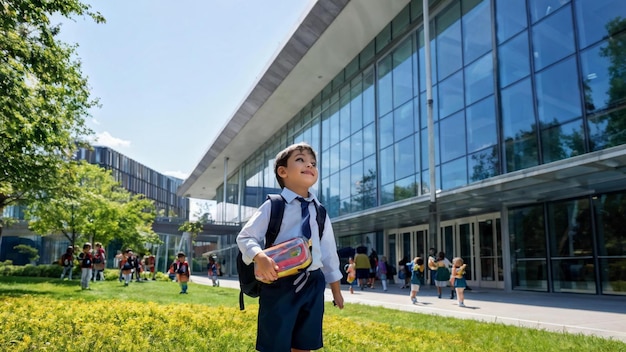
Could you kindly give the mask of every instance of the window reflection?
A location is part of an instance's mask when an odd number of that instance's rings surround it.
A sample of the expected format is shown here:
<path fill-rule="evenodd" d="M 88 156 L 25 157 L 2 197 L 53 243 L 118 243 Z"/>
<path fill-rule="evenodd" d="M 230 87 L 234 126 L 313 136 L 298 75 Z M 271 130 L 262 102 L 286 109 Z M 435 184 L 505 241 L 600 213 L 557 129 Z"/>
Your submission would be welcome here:
<path fill-rule="evenodd" d="M 467 184 L 467 168 L 466 157 L 463 157 L 445 164 L 442 164 L 441 168 L 443 176 L 442 179 L 442 184 L 440 188 L 443 190 L 451 189 L 462 186 Z"/>
<path fill-rule="evenodd" d="M 439 115 L 443 118 L 462 109 L 464 105 L 463 76 L 463 72 L 461 70 L 440 83 L 437 96 L 438 98 L 440 111 Z M 427 108 L 425 105 L 424 110 L 424 126 L 427 126 Z"/>
<path fill-rule="evenodd" d="M 394 163 L 395 157 L 394 159 L 394 154 L 393 145 L 384 149 L 380 153 L 380 167 L 379 171 L 381 184 L 386 184 L 394 181 L 394 169 L 395 171 Z"/>
<path fill-rule="evenodd" d="M 413 97 L 413 83 L 414 71 L 413 67 L 416 63 L 414 65 L 412 58 L 414 39 L 412 35 L 393 52 L 393 106 L 397 107 L 405 103 Z"/>
<path fill-rule="evenodd" d="M 497 39 L 500 44 L 527 27 L 527 23 L 526 0 L 496 0 L 495 4 L 496 14 Z"/>
<path fill-rule="evenodd" d="M 388 54 L 385 58 L 381 59 L 378 65 L 378 86 L 377 95 L 379 114 L 382 115 L 386 114 L 392 110 L 393 106 L 393 91 L 392 68 L 392 55 Z"/>
<path fill-rule="evenodd" d="M 560 160 L 584 153 L 585 147 L 585 141 L 583 131 L 582 120 L 580 119 L 566 124 L 553 126 L 542 131 L 542 144 L 544 163 Z"/>
<path fill-rule="evenodd" d="M 569 0 L 529 0 L 529 4 L 530 8 L 532 22 L 534 23 L 545 17 L 550 15 L 563 6 L 569 3 Z"/>
<path fill-rule="evenodd" d="M 493 94 L 494 89 L 493 70 L 492 55 L 489 53 L 476 61 L 465 68 L 465 75 L 466 79 L 465 84 L 465 91 L 466 105 L 469 105 L 489 95 Z"/>
<path fill-rule="evenodd" d="M 394 187 L 394 200 L 396 201 L 416 196 L 418 193 L 417 191 L 418 187 L 415 181 L 415 175 L 397 181 Z"/>
<path fill-rule="evenodd" d="M 588 113 L 592 113 L 606 109 L 610 101 L 610 74 L 608 71 L 610 64 L 608 56 L 602 54 L 607 48 L 606 43 L 601 43 L 581 53 L 581 59 L 583 79 L 583 85 L 585 92 L 585 109 Z"/>
<path fill-rule="evenodd" d="M 468 164 L 469 178 L 470 182 L 474 182 L 493 177 L 499 174 L 498 167 L 499 169 L 498 155 L 497 148 L 494 146 L 470 155 L 468 158 Z"/>
<path fill-rule="evenodd" d="M 624 21 L 622 20 L 622 24 L 618 25 L 617 17 L 626 18 L 626 2 L 622 0 L 595 0 L 591 1 L 577 0 L 575 2 L 576 14 L 579 31 L 579 39 L 580 47 L 584 48 L 602 39 L 620 32 L 624 30 Z"/>
<path fill-rule="evenodd" d="M 575 60 L 571 58 L 536 75 L 537 93 L 537 100 L 539 119 L 544 123 L 562 122 L 582 116 L 580 98 L 580 92 L 578 82 L 578 77 Z"/>
<path fill-rule="evenodd" d="M 441 157 L 441 161 L 445 162 L 466 154 L 466 134 L 465 117 L 463 111 L 440 121 Z"/>
<path fill-rule="evenodd" d="M 460 18 L 460 1 L 452 5 L 436 18 L 437 47 L 438 79 L 441 80 L 445 78 L 462 67 L 462 50 Z M 433 83 L 438 80 L 433 79 Z"/>
<path fill-rule="evenodd" d="M 395 148 L 395 178 L 400 179 L 415 173 L 415 148 L 413 135 L 409 137 L 396 143 Z"/>
<path fill-rule="evenodd" d="M 474 61 L 477 58 L 491 50 L 491 26 L 492 28 L 490 0 L 477 0 L 475 1 L 465 1 L 461 2 L 463 7 L 463 47 L 464 59 L 466 63 Z"/>
<path fill-rule="evenodd" d="M 493 96 L 491 96 L 471 106 L 466 109 L 467 133 L 467 142 L 468 152 L 472 152 L 497 144 L 497 132 L 496 125 L 495 108 Z"/>
<path fill-rule="evenodd" d="M 532 32 L 535 66 L 535 70 L 537 71 L 573 53 L 574 51 L 574 33 L 571 9 L 569 6 L 559 11 L 533 27 Z"/>
<path fill-rule="evenodd" d="M 500 86 L 505 87 L 512 83 L 529 75 L 530 71 L 529 53 L 528 34 L 526 30 L 514 38 L 499 47 L 498 52 L 498 57 Z"/>

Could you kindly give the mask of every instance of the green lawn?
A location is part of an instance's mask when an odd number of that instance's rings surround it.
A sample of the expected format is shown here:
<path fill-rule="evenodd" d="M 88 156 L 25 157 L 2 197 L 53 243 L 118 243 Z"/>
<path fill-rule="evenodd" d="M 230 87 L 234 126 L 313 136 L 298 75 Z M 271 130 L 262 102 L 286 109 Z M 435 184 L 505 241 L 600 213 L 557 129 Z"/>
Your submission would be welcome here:
<path fill-rule="evenodd" d="M 254 351 L 257 306 L 255 300 L 247 298 L 245 311 L 238 311 L 238 290 L 190 284 L 189 295 L 180 295 L 178 284 L 165 281 L 132 282 L 128 288 L 116 281 L 91 283 L 92 290 L 82 291 L 78 280 L 64 281 L 57 279 L 26 277 L 0 277 L 0 319 L 3 323 L 0 338 L 0 351 L 231 351 Z M 498 324 L 412 313 L 362 305 L 349 305 L 343 310 L 333 309 L 328 303 L 324 325 L 324 351 L 626 351 L 626 343 L 589 336 L 557 333 Z"/>

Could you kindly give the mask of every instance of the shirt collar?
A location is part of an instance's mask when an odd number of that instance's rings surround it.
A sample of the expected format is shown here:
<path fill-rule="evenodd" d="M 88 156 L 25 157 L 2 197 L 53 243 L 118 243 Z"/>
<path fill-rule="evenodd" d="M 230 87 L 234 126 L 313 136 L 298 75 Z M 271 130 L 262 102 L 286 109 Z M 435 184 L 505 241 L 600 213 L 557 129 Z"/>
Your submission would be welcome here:
<path fill-rule="evenodd" d="M 286 187 L 282 190 L 281 194 L 287 203 L 290 203 L 297 198 L 301 196 Z M 305 198 L 305 200 L 310 201 L 315 201 L 319 206 L 319 202 L 313 193 L 309 192 L 308 197 Z"/>

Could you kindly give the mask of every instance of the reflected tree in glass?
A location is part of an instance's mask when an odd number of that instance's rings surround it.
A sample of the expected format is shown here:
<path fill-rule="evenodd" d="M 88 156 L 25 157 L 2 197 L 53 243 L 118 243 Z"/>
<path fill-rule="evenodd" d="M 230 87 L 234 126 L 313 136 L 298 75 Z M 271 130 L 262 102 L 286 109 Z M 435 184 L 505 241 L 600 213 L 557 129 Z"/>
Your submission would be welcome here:
<path fill-rule="evenodd" d="M 626 142 L 626 109 L 623 108 L 626 101 L 626 34 L 622 33 L 626 30 L 626 19 L 618 17 L 606 24 L 607 31 L 610 35 L 606 46 L 600 50 L 600 55 L 608 58 L 610 63 L 608 69 L 610 80 L 610 86 L 608 94 L 609 100 L 607 110 L 610 112 L 601 119 L 606 121 L 606 126 L 605 133 L 608 139 L 606 147 L 616 146 Z"/>
<path fill-rule="evenodd" d="M 373 170 L 369 169 L 367 173 L 357 184 L 357 194 L 354 198 L 354 202 L 358 204 L 362 204 L 363 208 L 361 209 L 367 209 L 376 206 L 376 174 Z"/>

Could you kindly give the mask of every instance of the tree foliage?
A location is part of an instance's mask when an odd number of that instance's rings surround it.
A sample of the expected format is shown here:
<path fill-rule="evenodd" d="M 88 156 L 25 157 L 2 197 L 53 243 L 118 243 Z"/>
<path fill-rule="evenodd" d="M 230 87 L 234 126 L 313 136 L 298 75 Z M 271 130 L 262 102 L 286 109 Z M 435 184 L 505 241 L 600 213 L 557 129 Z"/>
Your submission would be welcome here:
<path fill-rule="evenodd" d="M 101 14 L 90 11 L 90 6 L 82 3 L 78 0 L 0 0 L 0 213 L 8 205 L 20 202 L 25 202 L 48 195 L 55 189 L 62 164 L 72 156 L 76 141 L 92 132 L 85 126 L 85 119 L 89 114 L 89 109 L 97 105 L 97 100 L 91 98 L 87 80 L 82 74 L 80 62 L 75 56 L 75 48 L 59 40 L 60 25 L 52 23 L 53 16 L 71 19 L 77 16 L 87 16 L 99 23 L 105 21 Z"/>
<path fill-rule="evenodd" d="M 199 221 L 185 221 L 179 228 L 178 230 L 183 232 L 187 232 L 191 234 L 192 234 L 192 238 L 195 238 L 203 229 L 203 223 Z"/>
<path fill-rule="evenodd" d="M 82 162 L 68 162 L 61 171 L 61 179 L 59 188 L 50 199 L 33 201 L 27 212 L 30 229 L 43 236 L 53 234 L 63 234 L 72 245 L 86 241 L 107 243 L 113 239 L 121 240 L 124 245 L 136 248 L 142 248 L 147 243 L 155 243 L 159 241 L 157 235 L 153 232 L 151 227 L 155 217 L 154 203 L 140 195 L 132 195 L 116 182 L 110 172 L 98 166 Z"/>

